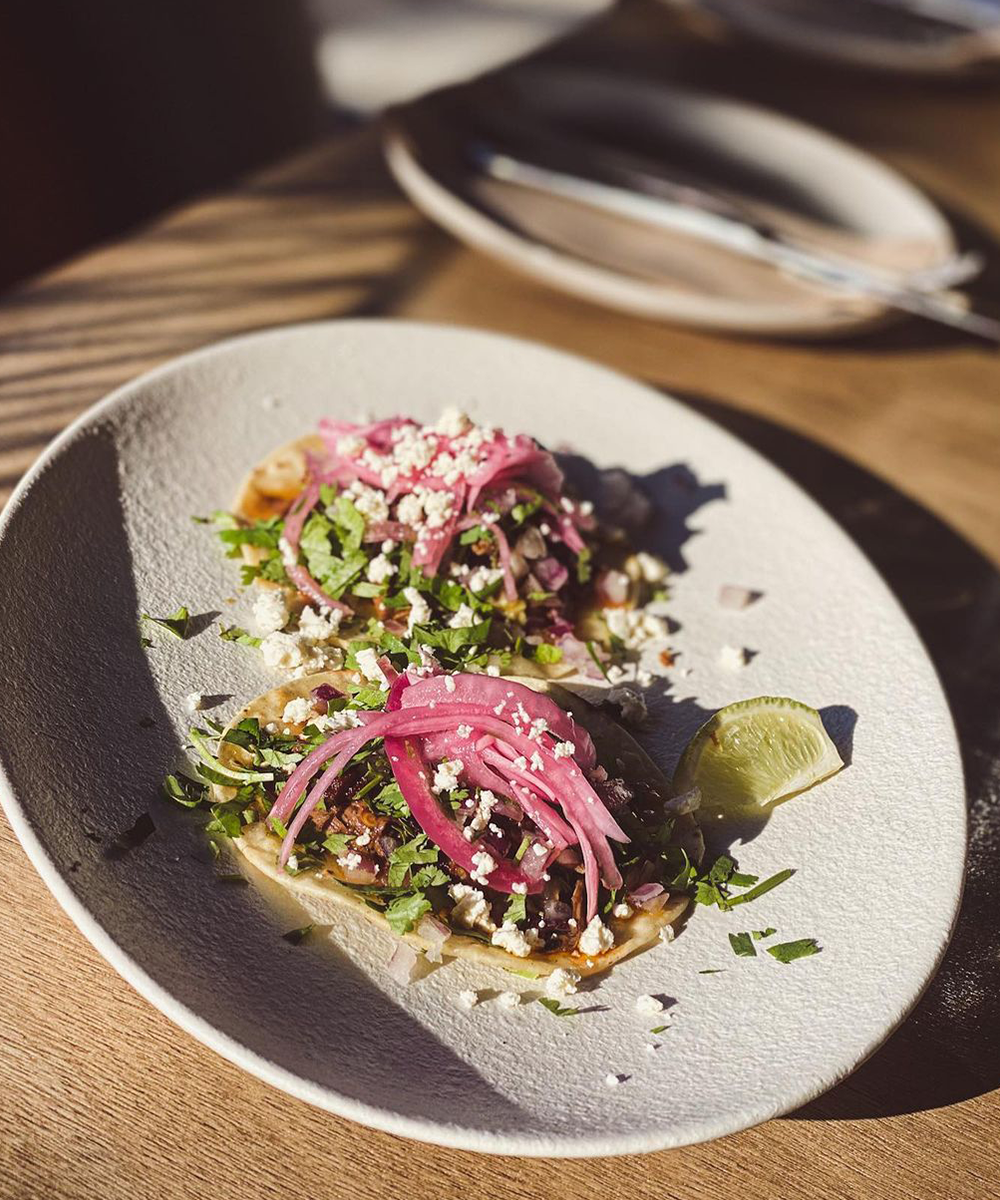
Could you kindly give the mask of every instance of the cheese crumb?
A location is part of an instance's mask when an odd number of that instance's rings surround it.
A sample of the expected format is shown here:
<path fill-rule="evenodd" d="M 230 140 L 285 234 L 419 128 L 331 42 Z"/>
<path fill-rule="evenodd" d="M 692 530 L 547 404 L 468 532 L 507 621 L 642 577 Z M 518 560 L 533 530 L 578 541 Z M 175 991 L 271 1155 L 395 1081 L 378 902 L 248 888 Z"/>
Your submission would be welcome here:
<path fill-rule="evenodd" d="M 288 622 L 290 615 L 284 594 L 279 588 L 260 589 L 253 605 L 253 618 L 258 635 L 264 638 L 271 634 L 283 629 Z"/>
<path fill-rule="evenodd" d="M 615 905 L 612 910 L 612 915 L 618 918 L 625 919 L 632 915 L 632 909 L 627 903 L 621 902 Z"/>
<path fill-rule="evenodd" d="M 193 692 L 186 697 L 185 704 L 188 711 L 192 713 L 196 712 L 204 708 L 206 698 L 204 694 L 199 692 Z"/>
<path fill-rule="evenodd" d="M 412 634 L 414 626 L 427 624 L 431 615 L 429 606 L 424 596 L 417 588 L 411 586 L 403 589 L 403 595 L 410 606 L 407 628 L 407 635 Z"/>
<path fill-rule="evenodd" d="M 660 583 L 666 578 L 668 571 L 666 564 L 658 558 L 644 551 L 636 553 L 636 561 L 644 581 L 651 584 Z"/>
<path fill-rule="evenodd" d="M 614 934 L 608 927 L 604 925 L 599 916 L 595 915 L 591 920 L 580 937 L 578 945 L 580 952 L 586 955 L 599 955 L 614 947 Z"/>
<path fill-rule="evenodd" d="M 511 1010 L 520 1006 L 521 1002 L 521 997 L 519 993 L 510 991 L 502 991 L 497 998 L 499 1005 L 506 1010 Z"/>
<path fill-rule="evenodd" d="M 452 675 L 446 675 L 444 685 L 447 692 L 452 693 L 456 691 L 456 684 Z"/>
<path fill-rule="evenodd" d="M 662 1012 L 664 1007 L 662 1002 L 656 997 L 649 994 L 637 996 L 635 1003 L 635 1010 L 639 1015 L 646 1016 L 653 1016 Z"/>
<path fill-rule="evenodd" d="M 449 887 L 449 894 L 454 904 L 449 918 L 458 925 L 491 933 L 497 928 L 491 917 L 489 904 L 481 891 L 468 885 L 457 883 Z"/>
<path fill-rule="evenodd" d="M 529 956 L 532 950 L 540 942 L 537 932 L 532 929 L 521 931 L 511 922 L 505 921 L 502 927 L 492 934 L 491 943 L 495 945 L 517 957 L 525 958 Z"/>
<path fill-rule="evenodd" d="M 292 669 L 301 666 L 303 662 L 302 650 L 297 638 L 279 631 L 273 631 L 263 638 L 260 644 L 260 649 L 265 665 L 272 668 Z"/>
<path fill-rule="evenodd" d="M 308 604 L 299 615 L 299 632 L 313 641 L 324 641 L 333 636 L 338 632 L 342 617 L 341 610 L 328 609 L 321 613 Z"/>
<path fill-rule="evenodd" d="M 456 998 L 458 1005 L 466 1010 L 470 1010 L 477 1005 L 479 998 L 478 992 L 474 990 L 468 989 L 459 992 Z"/>
<path fill-rule="evenodd" d="M 621 1078 L 618 1074 L 608 1073 L 605 1078 L 605 1084 L 611 1088 L 619 1086 L 621 1082 Z"/>
<path fill-rule="evenodd" d="M 553 998 L 561 998 L 577 993 L 577 985 L 581 977 L 579 972 L 562 968 L 556 968 L 547 978 L 545 988 L 546 995 Z"/>
<path fill-rule="evenodd" d="M 432 790 L 437 793 L 454 790 L 457 786 L 463 767 L 462 760 L 442 760 L 435 769 Z"/>
<path fill-rule="evenodd" d="M 385 553 L 381 553 L 370 561 L 366 574 L 368 581 L 377 584 L 385 582 L 395 574 L 396 569 L 394 565 Z"/>
<path fill-rule="evenodd" d="M 282 722 L 289 724 L 303 724 L 308 721 L 312 710 L 312 705 L 310 701 L 304 698 L 295 698 L 285 705 L 282 715 Z"/>
<path fill-rule="evenodd" d="M 736 671 L 744 667 L 748 661 L 747 651 L 743 648 L 724 645 L 720 650 L 718 656 L 719 665 L 727 670 Z"/>
<path fill-rule="evenodd" d="M 489 876 L 497 867 L 497 862 L 488 851 L 481 850 L 472 855 L 473 870 L 470 876 L 475 882 L 487 885 Z"/>
<path fill-rule="evenodd" d="M 377 653 L 373 647 L 367 647 L 359 651 L 355 655 L 358 667 L 365 678 L 370 681 L 379 683 L 381 685 L 388 686 L 388 681 L 378 661 Z"/>

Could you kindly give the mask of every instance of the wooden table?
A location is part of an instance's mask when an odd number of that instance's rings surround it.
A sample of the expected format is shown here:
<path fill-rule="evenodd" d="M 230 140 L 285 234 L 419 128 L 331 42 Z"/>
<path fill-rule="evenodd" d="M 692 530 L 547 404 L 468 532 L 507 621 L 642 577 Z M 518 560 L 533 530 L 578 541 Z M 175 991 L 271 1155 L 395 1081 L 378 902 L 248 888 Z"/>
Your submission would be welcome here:
<path fill-rule="evenodd" d="M 929 643 L 950 694 L 966 752 L 973 820 L 969 889 L 958 936 L 942 972 L 905 1027 L 853 1077 L 800 1113 L 712 1144 L 649 1156 L 574 1162 L 487 1158 L 410 1143 L 319 1112 L 267 1088 L 178 1031 L 108 967 L 59 910 L 0 820 L 0 1197 L 90 1198 L 295 1196 L 441 1197 L 689 1197 L 988 1197 L 1000 1193 L 1000 963 L 997 913 L 998 605 L 1000 434 L 997 357 L 989 349 L 917 324 L 830 346 L 727 340 L 617 316 L 525 282 L 458 246 L 418 216 L 388 180 L 371 131 L 337 138 L 224 195 L 202 199 L 148 228 L 45 275 L 0 303 L 0 485 L 6 493 L 51 437 L 107 390 L 171 356 L 235 332 L 312 318 L 383 315 L 468 324 L 516 333 L 587 354 L 681 395 L 763 448 L 831 509 L 888 575 Z M 688 50 L 682 70 L 803 113 L 894 161 L 952 210 L 966 238 L 982 244 L 992 259 L 983 294 L 996 288 L 990 237 L 1000 233 L 1000 92 L 983 86 L 931 87 L 817 73 L 803 96 L 802 74 L 775 60 L 741 78 L 725 54 Z M 673 45 L 662 54 L 661 70 L 678 68 Z"/>

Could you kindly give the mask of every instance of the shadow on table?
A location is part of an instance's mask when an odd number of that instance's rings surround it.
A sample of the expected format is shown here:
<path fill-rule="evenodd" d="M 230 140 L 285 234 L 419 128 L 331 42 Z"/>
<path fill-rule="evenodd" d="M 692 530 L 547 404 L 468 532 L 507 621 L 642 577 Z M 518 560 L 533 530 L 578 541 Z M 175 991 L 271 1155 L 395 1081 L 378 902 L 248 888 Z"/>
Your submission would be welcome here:
<path fill-rule="evenodd" d="M 860 467 L 790 431 L 701 397 L 685 396 L 688 403 L 750 443 L 788 473 L 846 529 L 890 584 L 927 646 L 948 696 L 962 749 L 968 797 L 969 841 L 965 894 L 955 933 L 942 967 L 910 1017 L 879 1051 L 838 1087 L 791 1115 L 791 1119 L 839 1119 L 892 1115 L 948 1105 L 1000 1087 L 1000 809 L 1000 637 L 1000 574 L 980 553 L 925 508 Z"/>

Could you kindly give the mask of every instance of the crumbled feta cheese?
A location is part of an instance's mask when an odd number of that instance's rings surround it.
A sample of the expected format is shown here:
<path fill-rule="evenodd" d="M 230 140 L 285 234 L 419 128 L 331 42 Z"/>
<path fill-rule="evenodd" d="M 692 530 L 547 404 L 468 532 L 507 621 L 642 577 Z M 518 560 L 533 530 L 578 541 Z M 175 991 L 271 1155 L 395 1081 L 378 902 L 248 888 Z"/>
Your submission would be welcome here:
<path fill-rule="evenodd" d="M 455 883 L 449 889 L 449 894 L 454 903 L 450 916 L 451 920 L 457 925 L 492 933 L 496 927 L 491 916 L 489 904 L 482 891 L 465 884 Z"/>
<path fill-rule="evenodd" d="M 388 680 L 379 663 L 376 650 L 372 647 L 367 647 L 359 651 L 355 655 L 358 667 L 366 679 L 384 686 L 388 686 Z"/>
<path fill-rule="evenodd" d="M 312 705 L 309 700 L 301 697 L 289 701 L 284 707 L 282 715 L 282 722 L 289 724 L 303 724 L 308 721 L 312 710 Z"/>
<path fill-rule="evenodd" d="M 445 525 L 451 516 L 453 505 L 453 497 L 450 492 L 442 490 L 421 489 L 421 501 L 425 516 L 425 526 L 429 529 L 436 529 Z"/>
<path fill-rule="evenodd" d="M 356 837 L 354 843 L 355 847 L 362 847 L 368 845 L 372 839 L 371 830 L 365 829 L 361 834 Z"/>
<path fill-rule="evenodd" d="M 410 606 L 407 628 L 407 635 L 412 634 L 414 626 L 427 624 L 431 615 L 429 606 L 424 596 L 417 588 L 411 586 L 403 589 L 403 595 Z"/>
<path fill-rule="evenodd" d="M 397 505 L 396 515 L 400 522 L 415 528 L 422 524 L 423 514 L 423 506 L 419 497 L 413 493 L 409 493 L 402 496 Z"/>
<path fill-rule="evenodd" d="M 347 490 L 353 500 L 355 508 L 365 518 L 366 524 L 376 524 L 386 521 L 389 516 L 389 508 L 384 492 L 367 486 L 356 479 Z"/>
<path fill-rule="evenodd" d="M 653 995 L 645 994 L 637 997 L 635 1001 L 635 1010 L 639 1015 L 646 1016 L 654 1016 L 662 1012 L 664 1007 L 662 1001 Z"/>
<path fill-rule="evenodd" d="M 644 609 L 631 609 L 617 607 L 603 609 L 602 614 L 608 629 L 611 634 L 621 639 L 627 649 L 641 649 L 646 643 L 666 639 L 669 633 L 669 628 L 665 619 Z"/>
<path fill-rule="evenodd" d="M 368 581 L 378 584 L 386 581 L 394 575 L 396 570 L 395 566 L 385 553 L 381 553 L 370 561 L 366 573 Z"/>
<path fill-rule="evenodd" d="M 386 539 L 381 544 L 380 549 L 383 554 L 389 554 L 396 548 L 396 542 L 391 539 Z"/>
<path fill-rule="evenodd" d="M 527 882 L 513 882 L 511 886 L 514 894 L 526 895 L 527 891 Z"/>
<path fill-rule="evenodd" d="M 358 727 L 361 723 L 358 711 L 351 709 L 342 709 L 330 713 L 317 716 L 313 718 L 312 723 L 322 732 L 332 732 L 344 729 Z"/>
<path fill-rule="evenodd" d="M 528 957 L 534 947 L 538 944 L 539 938 L 537 932 L 532 929 L 521 931 L 511 922 L 505 921 L 501 928 L 495 931 L 491 937 L 491 943 L 512 954 L 517 957 Z"/>
<path fill-rule="evenodd" d="M 622 686 L 614 686 L 606 694 L 606 701 L 619 709 L 623 721 L 630 724 L 641 724 L 648 717 L 648 711 L 645 699 L 642 694 L 630 688 Z"/>
<path fill-rule="evenodd" d="M 472 592 L 476 594 L 480 593 L 503 577 L 503 570 L 499 568 L 492 568 L 485 566 L 478 566 L 470 573 L 467 585 Z"/>
<path fill-rule="evenodd" d="M 353 870 L 359 867 L 362 862 L 362 856 L 350 850 L 349 852 L 338 857 L 337 861 L 340 866 L 348 870 Z"/>
<path fill-rule="evenodd" d="M 655 1053 L 660 1043 L 645 1043 L 645 1052 L 650 1054 Z"/>
<path fill-rule="evenodd" d="M 205 705 L 206 698 L 204 694 L 199 692 L 193 692 L 186 696 L 185 705 L 188 711 L 193 713 L 202 709 Z"/>
<path fill-rule="evenodd" d="M 347 435 L 338 440 L 336 449 L 339 456 L 349 458 L 357 457 L 366 447 L 366 442 L 364 438 L 356 435 Z"/>
<path fill-rule="evenodd" d="M 446 675 L 444 685 L 447 692 L 452 693 L 456 691 L 456 685 L 454 677 L 451 675 Z"/>
<path fill-rule="evenodd" d="M 605 1078 L 605 1085 L 612 1088 L 618 1086 L 621 1082 L 621 1078 L 618 1074 L 608 1073 Z"/>
<path fill-rule="evenodd" d="M 253 604 L 253 618 L 257 634 L 263 638 L 284 628 L 289 620 L 290 615 L 283 591 L 276 587 L 260 588 Z"/>
<path fill-rule="evenodd" d="M 478 1003 L 479 997 L 478 992 L 474 990 L 468 989 L 458 992 L 456 999 L 459 1006 L 467 1010 L 471 1010 Z"/>
<path fill-rule="evenodd" d="M 261 640 L 260 649 L 265 665 L 271 668 L 291 669 L 302 665 L 303 661 L 302 650 L 298 639 L 291 635 L 278 631 L 273 631 Z"/>
<path fill-rule="evenodd" d="M 497 865 L 496 859 L 487 851 L 481 850 L 472 855 L 473 870 L 470 876 L 475 882 L 487 885 L 489 876 L 496 869 Z"/>
<path fill-rule="evenodd" d="M 653 681 L 653 676 L 651 672 L 641 668 L 637 669 L 635 679 L 637 684 L 642 687 L 649 687 Z"/>
<path fill-rule="evenodd" d="M 579 972 L 562 968 L 556 968 L 547 978 L 545 988 L 546 995 L 553 998 L 562 998 L 576 993 L 578 983 L 581 977 Z"/>
<path fill-rule="evenodd" d="M 539 741 L 544 733 L 549 731 L 547 721 L 543 718 L 538 718 L 533 720 L 527 733 L 528 740 Z"/>
<path fill-rule="evenodd" d="M 476 624 L 477 618 L 475 611 L 463 602 L 456 613 L 449 619 L 448 624 L 449 628 L 465 628 Z"/>
<path fill-rule="evenodd" d="M 328 609 L 321 613 L 308 604 L 299 615 L 299 631 L 311 640 L 321 642 L 335 635 L 338 631 L 343 615 L 339 609 Z"/>
<path fill-rule="evenodd" d="M 551 847 L 545 843 L 540 842 L 536 842 L 532 848 L 533 853 L 539 857 L 544 857 L 549 851 Z"/>
<path fill-rule="evenodd" d="M 519 771 L 526 771 L 528 767 L 528 761 L 523 755 L 519 755 L 512 760 L 512 766 Z"/>
<path fill-rule="evenodd" d="M 454 790 L 458 785 L 459 780 L 463 767 L 461 760 L 443 760 L 435 768 L 432 790 L 438 793 Z"/>
<path fill-rule="evenodd" d="M 460 738 L 469 738 L 473 731 L 471 725 L 466 724 L 462 724 L 457 727 L 456 732 Z"/>
<path fill-rule="evenodd" d="M 458 438 L 467 433 L 472 426 L 472 422 L 468 416 L 456 407 L 450 406 L 443 410 L 441 415 L 433 428 L 435 432 L 449 438 Z"/>
<path fill-rule="evenodd" d="M 544 761 L 538 751 L 532 753 L 530 760 L 530 767 L 533 772 L 543 772 L 545 769 Z"/>
<path fill-rule="evenodd" d="M 489 664 L 486 668 L 486 675 L 493 677 L 498 677 L 500 674 L 500 668 L 493 664 Z"/>
<path fill-rule="evenodd" d="M 558 759 L 575 756 L 576 749 L 575 744 L 566 741 L 557 743 L 554 749 L 554 756 Z"/>
<path fill-rule="evenodd" d="M 580 936 L 578 946 L 581 953 L 590 956 L 595 956 L 603 953 L 612 948 L 614 944 L 614 934 L 608 927 L 604 925 L 599 916 L 595 915 Z"/>
<path fill-rule="evenodd" d="M 725 669 L 735 671 L 744 667 L 748 660 L 747 651 L 743 648 L 725 645 L 720 648 L 718 656 L 719 665 Z"/>
<path fill-rule="evenodd" d="M 471 841 L 473 837 L 484 829 L 490 821 L 494 807 L 499 802 L 497 797 L 491 790 L 483 789 L 480 793 L 479 800 L 475 812 L 466 826 L 464 832 L 467 839 Z"/>
<path fill-rule="evenodd" d="M 651 584 L 662 582 L 668 574 L 668 568 L 662 560 L 644 551 L 636 553 L 636 561 L 644 581 Z"/>
<path fill-rule="evenodd" d="M 511 1010 L 520 1006 L 521 1002 L 521 997 L 519 993 L 508 991 L 502 991 L 497 998 L 499 1005 L 506 1010 Z"/>
<path fill-rule="evenodd" d="M 612 915 L 616 917 L 616 918 L 625 919 L 632 915 L 632 909 L 627 903 L 621 902 L 615 905 L 612 910 Z"/>

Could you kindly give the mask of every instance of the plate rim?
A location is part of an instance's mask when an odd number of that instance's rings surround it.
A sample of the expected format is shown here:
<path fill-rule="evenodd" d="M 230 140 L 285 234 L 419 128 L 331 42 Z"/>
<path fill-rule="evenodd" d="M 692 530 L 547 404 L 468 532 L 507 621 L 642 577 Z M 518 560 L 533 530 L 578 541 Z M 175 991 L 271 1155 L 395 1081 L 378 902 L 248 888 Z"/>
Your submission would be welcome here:
<path fill-rule="evenodd" d="M 405 112 L 392 114 L 383 126 L 382 143 L 386 163 L 398 186 L 421 212 L 465 245 L 514 272 L 563 293 L 610 310 L 689 328 L 737 335 L 835 339 L 878 328 L 899 318 L 897 314 L 874 300 L 845 296 L 842 302 L 852 307 L 843 314 L 799 319 L 779 315 L 792 311 L 785 305 L 771 319 L 754 318 L 746 304 L 744 317 L 684 315 L 682 302 L 664 304 L 662 296 L 682 294 L 597 264 L 508 228 L 445 186 L 421 161 L 411 147 Z M 838 154 L 878 171 L 937 221 L 943 250 L 955 252 L 954 229 L 938 205 L 914 182 L 877 156 L 810 122 L 725 92 L 639 77 L 625 82 L 735 106 L 775 124 L 796 130 Z M 615 78 L 611 72 L 561 63 L 557 66 L 527 65 L 522 70 L 584 78 L 588 75 Z"/>
<path fill-rule="evenodd" d="M 761 467 L 783 479 L 828 527 L 828 533 L 850 547 L 919 645 L 936 685 L 932 698 L 947 731 L 961 818 L 963 849 L 961 869 L 947 926 L 925 977 L 906 999 L 894 1020 L 877 1034 L 851 1062 L 818 1078 L 777 1104 L 750 1105 L 713 1120 L 632 1135 L 573 1136 L 506 1133 L 415 1118 L 357 1100 L 303 1078 L 252 1050 L 174 997 L 116 942 L 71 888 L 40 840 L 0 758 L 0 805 L 31 864 L 68 918 L 117 973 L 169 1020 L 229 1062 L 275 1088 L 323 1110 L 388 1133 L 444 1147 L 505 1156 L 576 1158 L 610 1157 L 672 1149 L 736 1133 L 799 1108 L 837 1085 L 879 1049 L 908 1017 L 935 976 L 948 949 L 960 912 L 966 872 L 968 833 L 967 795 L 959 739 L 939 674 L 916 629 L 893 592 L 861 548 L 815 499 L 774 463 L 736 435 L 668 393 L 590 358 L 530 339 L 473 326 L 390 318 L 325 319 L 266 327 L 219 340 L 178 355 L 124 383 L 87 408 L 50 442 L 17 484 L 0 514 L 0 547 L 12 520 L 26 501 L 36 480 L 79 434 L 119 408 L 127 408 L 135 395 L 161 378 L 221 351 L 237 351 L 244 343 L 345 328 L 398 329 L 496 341 L 580 365 L 681 408 L 694 422 L 735 443 Z"/>

